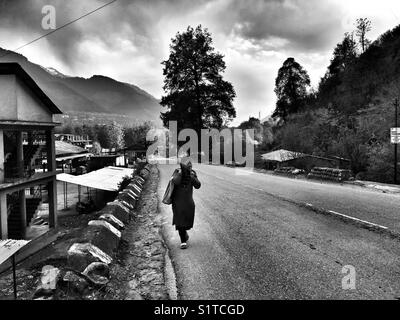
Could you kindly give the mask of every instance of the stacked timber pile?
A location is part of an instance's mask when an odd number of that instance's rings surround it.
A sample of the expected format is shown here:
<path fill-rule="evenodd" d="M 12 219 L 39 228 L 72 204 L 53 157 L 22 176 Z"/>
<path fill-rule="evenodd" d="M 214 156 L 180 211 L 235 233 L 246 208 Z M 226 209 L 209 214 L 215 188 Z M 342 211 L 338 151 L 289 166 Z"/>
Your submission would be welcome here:
<path fill-rule="evenodd" d="M 302 174 L 306 173 L 305 172 L 304 170 L 293 167 L 282 167 L 274 170 L 275 175 L 276 174 L 279 174 L 289 176 L 296 176 Z"/>
<path fill-rule="evenodd" d="M 281 167 L 274 170 L 274 172 L 278 174 L 290 174 L 297 168 L 293 167 Z"/>
<path fill-rule="evenodd" d="M 351 170 L 344 169 L 326 168 L 320 167 L 316 167 L 311 170 L 307 177 L 313 179 L 331 180 L 336 181 L 344 181 L 349 180 L 352 176 Z"/>

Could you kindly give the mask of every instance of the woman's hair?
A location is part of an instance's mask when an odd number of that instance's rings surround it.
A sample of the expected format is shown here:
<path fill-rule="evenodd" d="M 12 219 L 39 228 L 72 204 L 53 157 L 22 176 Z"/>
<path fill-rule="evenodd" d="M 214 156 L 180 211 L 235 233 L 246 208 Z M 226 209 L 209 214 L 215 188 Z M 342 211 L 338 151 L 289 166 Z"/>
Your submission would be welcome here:
<path fill-rule="evenodd" d="M 191 179 L 191 175 L 190 177 L 191 171 L 191 163 L 190 161 L 180 162 L 181 172 L 182 172 L 181 183 L 182 187 L 186 188 L 190 183 Z"/>

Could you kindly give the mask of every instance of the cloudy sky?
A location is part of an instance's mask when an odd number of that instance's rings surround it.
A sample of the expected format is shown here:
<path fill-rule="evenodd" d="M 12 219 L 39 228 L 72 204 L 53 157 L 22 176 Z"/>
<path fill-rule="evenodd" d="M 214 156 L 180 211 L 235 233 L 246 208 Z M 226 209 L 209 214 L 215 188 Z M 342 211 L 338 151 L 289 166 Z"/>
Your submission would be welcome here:
<path fill-rule="evenodd" d="M 313 85 L 317 86 L 319 79 L 325 72 L 335 45 L 341 41 L 344 33 L 354 30 L 354 21 L 361 16 L 372 20 L 373 28 L 369 35 L 373 41 L 382 33 L 400 24 L 400 1 L 395 0 L 192 0 L 119 0 L 105 8 L 39 41 L 20 50 L 29 60 L 47 67 L 53 67 L 65 74 L 87 77 L 97 74 L 107 75 L 121 81 L 134 83 L 159 99 L 163 93 L 162 61 L 168 58 L 170 40 L 179 31 L 184 31 L 188 25 L 195 26 L 201 24 L 211 32 L 216 49 L 224 55 L 227 67 L 225 78 L 233 83 L 237 94 L 235 101 L 238 116 L 233 124 L 237 124 L 251 116 L 267 116 L 273 111 L 275 103 L 274 82 L 279 68 L 287 57 L 294 57 L 309 72 Z M 60 26 L 106 3 L 111 0 L 0 0 L 0 47 L 12 50 L 47 32 L 42 27 L 42 9 L 44 5 L 53 5 L 56 10 L 56 27 Z"/>

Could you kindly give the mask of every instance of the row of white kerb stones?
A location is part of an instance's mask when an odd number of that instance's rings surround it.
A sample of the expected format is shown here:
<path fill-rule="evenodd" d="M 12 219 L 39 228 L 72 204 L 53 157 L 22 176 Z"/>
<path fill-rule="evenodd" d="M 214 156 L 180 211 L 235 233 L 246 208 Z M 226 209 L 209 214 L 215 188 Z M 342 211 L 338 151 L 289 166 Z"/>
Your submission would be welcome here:
<path fill-rule="evenodd" d="M 75 243 L 68 249 L 68 256 L 73 255 L 83 255 L 90 254 L 97 260 L 108 265 L 112 262 L 113 259 L 99 248 L 90 243 Z M 92 220 L 88 222 L 88 226 L 99 226 L 107 229 L 121 239 L 121 230 L 125 228 L 125 224 L 112 214 L 102 214 L 98 220 Z M 119 193 L 125 193 L 128 197 L 132 199 L 134 204 L 138 200 L 142 191 L 145 180 L 139 176 L 135 176 L 134 181 L 130 185 L 134 190 L 125 189 Z M 123 200 L 115 200 L 106 205 L 117 205 L 130 215 L 135 206 Z M 119 228 L 118 229 L 112 225 L 112 223 Z"/>

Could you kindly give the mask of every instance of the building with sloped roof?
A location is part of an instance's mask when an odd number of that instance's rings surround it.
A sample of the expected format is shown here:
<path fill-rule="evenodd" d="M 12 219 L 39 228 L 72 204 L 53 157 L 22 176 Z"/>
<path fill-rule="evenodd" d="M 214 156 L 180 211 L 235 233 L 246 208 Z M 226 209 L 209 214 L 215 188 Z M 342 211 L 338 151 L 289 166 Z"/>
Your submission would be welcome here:
<path fill-rule="evenodd" d="M 348 169 L 350 164 L 349 160 L 338 157 L 323 157 L 282 149 L 281 149 L 267 153 L 261 155 L 262 160 L 264 161 L 267 169 L 275 169 L 285 167 L 292 167 L 309 171 L 315 167 L 320 167 L 337 168 Z"/>
<path fill-rule="evenodd" d="M 1 239 L 24 239 L 28 225 L 39 205 L 44 201 L 48 202 L 49 212 L 49 228 L 56 227 L 57 223 L 56 154 L 54 129 L 58 124 L 53 121 L 53 115 L 62 113 L 58 108 L 22 67 L 17 63 L 0 63 L 0 197 L 0 233 Z M 36 170 L 37 157 L 44 157 L 47 163 L 46 170 Z M 23 142 L 26 136 L 26 143 Z"/>

